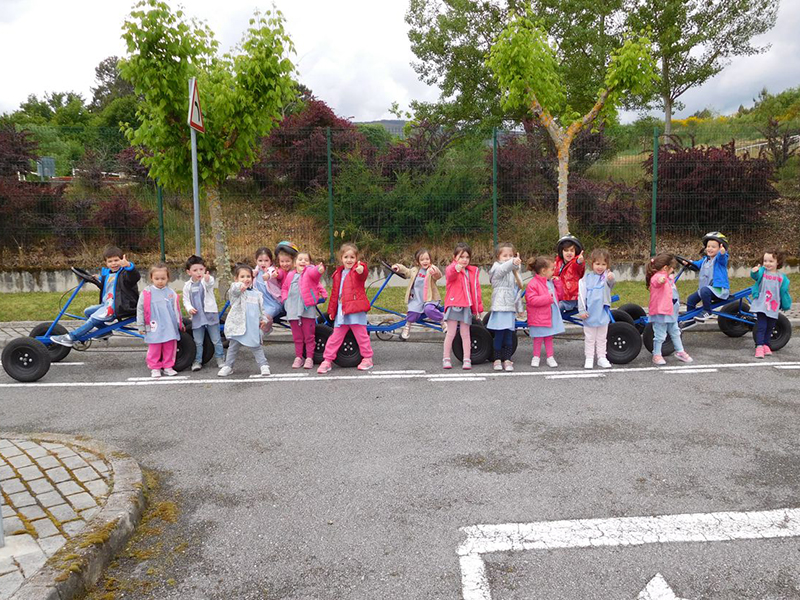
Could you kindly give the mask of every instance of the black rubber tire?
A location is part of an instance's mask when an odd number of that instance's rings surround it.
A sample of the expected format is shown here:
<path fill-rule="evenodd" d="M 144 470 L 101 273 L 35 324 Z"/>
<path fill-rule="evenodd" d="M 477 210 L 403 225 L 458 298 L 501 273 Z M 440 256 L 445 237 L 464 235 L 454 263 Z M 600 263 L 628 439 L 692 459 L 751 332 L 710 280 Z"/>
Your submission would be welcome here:
<path fill-rule="evenodd" d="M 645 323 L 642 322 L 636 323 L 639 319 L 646 317 L 646 312 L 642 306 L 632 303 L 621 305 L 618 310 L 626 312 L 634 320 L 634 324 L 640 334 L 644 331 Z"/>
<path fill-rule="evenodd" d="M 648 351 L 652 354 L 654 346 L 654 331 L 652 323 L 648 323 L 642 335 L 642 340 Z M 662 356 L 670 356 L 674 351 L 674 346 L 671 339 L 668 335 L 662 345 Z"/>
<path fill-rule="evenodd" d="M 722 317 L 717 317 L 718 327 L 727 337 L 738 338 L 744 336 L 750 331 L 755 331 L 752 325 L 748 326 L 743 323 Z M 732 315 L 738 315 L 740 311 L 740 302 L 736 301 L 723 307 L 719 312 Z M 741 310 L 749 312 L 750 306 L 746 301 L 741 301 Z"/>
<path fill-rule="evenodd" d="M 323 356 L 324 351 L 328 338 L 333 334 L 333 329 L 327 325 L 318 323 L 315 327 L 315 347 L 313 360 L 315 364 L 319 364 L 324 361 Z"/>
<path fill-rule="evenodd" d="M 210 337 L 207 330 L 204 337 L 202 363 L 206 364 L 211 361 L 214 356 L 215 349 Z"/>
<path fill-rule="evenodd" d="M 50 353 L 44 343 L 29 337 L 13 339 L 5 346 L 2 352 L 2 365 L 6 373 L 15 380 L 22 382 L 32 382 L 41 379 L 49 370 L 51 363 Z"/>
<path fill-rule="evenodd" d="M 620 309 L 612 309 L 611 314 L 615 322 L 625 322 L 635 326 L 634 319 L 629 313 Z"/>
<path fill-rule="evenodd" d="M 517 332 L 515 329 L 512 336 L 512 349 L 511 356 L 514 355 L 518 347 L 518 339 Z M 483 316 L 482 322 L 485 328 L 486 324 L 487 325 L 491 312 L 490 312 Z M 492 342 L 492 349 L 491 356 L 487 360 L 495 361 L 494 352 L 494 346 Z M 495 330 L 487 329 L 490 334 L 493 341 L 495 336 Z"/>
<path fill-rule="evenodd" d="M 637 358 L 641 350 L 642 344 L 642 338 L 635 326 L 629 323 L 621 322 L 610 323 L 607 334 L 607 359 L 614 364 L 628 364 Z"/>
<path fill-rule="evenodd" d="M 349 368 L 358 366 L 362 359 L 360 348 L 352 331 L 348 331 L 338 351 L 336 359 L 334 359 L 334 363 L 343 368 Z"/>
<path fill-rule="evenodd" d="M 175 364 L 173 368 L 179 372 L 183 371 L 189 368 L 193 363 L 196 351 L 196 346 L 191 334 L 184 331 L 180 333 L 180 338 L 177 343 L 177 347 Z"/>
<path fill-rule="evenodd" d="M 775 327 L 773 329 L 771 338 L 769 344 L 770 350 L 777 351 L 783 348 L 789 341 L 792 335 L 792 325 L 788 318 L 783 314 L 779 314 Z M 756 330 L 755 327 L 752 333 L 755 340 Z"/>
<path fill-rule="evenodd" d="M 73 347 L 67 346 L 63 346 L 59 344 L 52 343 L 49 345 L 45 345 L 50 354 L 51 362 L 59 362 L 65 358 L 71 351 Z M 28 335 L 33 338 L 40 337 L 45 335 L 50 326 L 51 322 L 37 324 Z M 68 333 L 67 329 L 60 324 L 56 324 L 51 333 L 51 337 L 55 335 L 63 335 Z"/>
<path fill-rule="evenodd" d="M 481 364 L 492 359 L 494 354 L 493 347 L 493 338 L 489 331 L 484 327 L 482 323 L 473 323 L 470 328 L 471 344 L 471 361 L 473 365 Z M 452 351 L 457 360 L 463 363 L 463 351 L 460 334 L 458 332 L 453 342 Z"/>

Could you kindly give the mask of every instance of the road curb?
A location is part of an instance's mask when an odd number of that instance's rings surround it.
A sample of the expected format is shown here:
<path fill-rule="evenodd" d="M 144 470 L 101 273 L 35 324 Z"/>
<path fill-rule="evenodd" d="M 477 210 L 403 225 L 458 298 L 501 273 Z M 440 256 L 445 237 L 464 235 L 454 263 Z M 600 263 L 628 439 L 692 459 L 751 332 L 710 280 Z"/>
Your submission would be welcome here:
<path fill-rule="evenodd" d="M 71 600 L 91 587 L 100 577 L 116 553 L 122 549 L 130 538 L 141 518 L 144 508 L 143 482 L 141 469 L 136 461 L 126 454 L 113 447 L 97 441 L 60 434 L 24 434 L 0 431 L 0 438 L 24 439 L 39 442 L 59 443 L 84 449 L 101 456 L 110 464 L 113 475 L 113 488 L 104 505 L 80 533 L 65 543 L 34 576 L 27 580 L 8 600 Z"/>

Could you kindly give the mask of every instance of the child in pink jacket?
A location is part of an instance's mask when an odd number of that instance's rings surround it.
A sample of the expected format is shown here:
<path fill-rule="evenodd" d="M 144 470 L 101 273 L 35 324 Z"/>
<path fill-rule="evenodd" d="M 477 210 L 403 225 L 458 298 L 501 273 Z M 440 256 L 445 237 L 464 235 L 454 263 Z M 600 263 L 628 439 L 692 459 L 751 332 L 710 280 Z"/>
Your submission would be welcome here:
<path fill-rule="evenodd" d="M 316 306 L 327 298 L 327 292 L 320 282 L 325 266 L 321 263 L 315 267 L 311 265 L 311 258 L 308 252 L 298 252 L 295 261 L 295 269 L 288 272 L 283 279 L 281 291 L 281 297 L 286 313 L 286 318 L 289 322 L 295 347 L 296 356 L 291 367 L 296 369 L 302 367 L 310 370 L 313 366 L 313 358 L 315 346 Z"/>
<path fill-rule="evenodd" d="M 554 270 L 554 261 L 547 257 L 542 256 L 529 259 L 528 268 L 535 275 L 528 284 L 525 292 L 529 330 L 529 334 L 533 341 L 533 355 L 531 363 L 531 367 L 539 367 L 541 347 L 544 342 L 547 358 L 547 365 L 554 369 L 558 365 L 554 357 L 553 336 L 564 332 L 565 328 L 558 304 L 563 289 L 559 280 L 553 280 Z"/>
<path fill-rule="evenodd" d="M 687 363 L 694 361 L 684 350 L 681 339 L 681 334 L 678 324 L 678 316 L 680 304 L 678 292 L 673 275 L 675 259 L 671 254 L 662 253 L 651 259 L 646 270 L 646 285 L 650 291 L 649 314 L 648 319 L 653 325 L 654 332 L 653 353 L 652 359 L 654 364 L 659 365 L 667 364 L 662 355 L 662 346 L 668 334 L 674 345 L 676 358 Z"/>
<path fill-rule="evenodd" d="M 462 369 L 470 370 L 472 366 L 471 359 L 471 340 L 470 329 L 473 319 L 473 315 L 479 315 L 483 311 L 482 298 L 478 269 L 470 264 L 471 256 L 471 248 L 466 243 L 459 243 L 455 249 L 452 263 L 446 268 L 445 275 L 446 283 L 445 312 L 444 317 L 447 327 L 443 351 L 443 369 L 452 369 L 451 356 L 452 345 L 456 334 L 460 330 L 463 353 Z"/>

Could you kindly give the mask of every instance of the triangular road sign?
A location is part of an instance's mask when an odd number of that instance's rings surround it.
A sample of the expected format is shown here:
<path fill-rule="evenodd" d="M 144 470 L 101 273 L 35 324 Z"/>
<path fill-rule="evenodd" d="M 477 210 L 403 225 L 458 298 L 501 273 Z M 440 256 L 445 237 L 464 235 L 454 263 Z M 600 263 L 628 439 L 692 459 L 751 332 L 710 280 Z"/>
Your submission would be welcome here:
<path fill-rule="evenodd" d="M 199 93 L 196 78 L 191 78 L 189 82 L 190 100 L 188 118 L 188 125 L 192 128 L 201 133 L 205 133 L 204 123 L 202 111 L 200 106 Z"/>

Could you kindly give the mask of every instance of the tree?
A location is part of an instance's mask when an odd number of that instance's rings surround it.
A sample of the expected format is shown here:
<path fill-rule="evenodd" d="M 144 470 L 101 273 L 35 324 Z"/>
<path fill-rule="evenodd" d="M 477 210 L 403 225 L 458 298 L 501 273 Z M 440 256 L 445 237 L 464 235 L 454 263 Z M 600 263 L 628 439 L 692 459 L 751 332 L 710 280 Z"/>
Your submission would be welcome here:
<path fill-rule="evenodd" d="M 18 172 L 29 173 L 32 163 L 37 157 L 37 145 L 28 131 L 17 131 L 13 124 L 3 122 L 0 126 L 0 177 L 16 177 Z"/>
<path fill-rule="evenodd" d="M 502 92 L 503 106 L 508 110 L 520 111 L 526 109 L 548 132 L 558 152 L 558 225 L 561 236 L 569 233 L 567 203 L 569 160 L 572 141 L 581 130 L 593 124 L 601 112 L 611 110 L 625 94 L 646 95 L 658 77 L 648 39 L 628 37 L 622 45 L 611 54 L 609 65 L 604 75 L 604 82 L 597 95 L 595 103 L 582 117 L 570 106 L 556 51 L 549 43 L 546 31 L 535 23 L 531 11 L 524 16 L 515 16 L 491 48 L 488 64 Z"/>
<path fill-rule="evenodd" d="M 110 103 L 115 100 L 129 96 L 133 96 L 134 92 L 133 86 L 120 75 L 119 63 L 120 59 L 116 56 L 112 56 L 101 61 L 95 69 L 95 76 L 97 85 L 91 89 L 93 96 L 90 105 L 90 109 L 94 111 L 102 111 Z"/>
<path fill-rule="evenodd" d="M 628 0 L 628 24 L 632 30 L 650 30 L 655 53 L 660 64 L 661 76 L 658 90 L 664 112 L 665 134 L 670 135 L 672 113 L 678 98 L 691 88 L 700 85 L 717 74 L 729 63 L 732 56 L 753 55 L 766 51 L 770 46 L 753 46 L 752 38 L 768 31 L 775 25 L 780 0 Z"/>
<path fill-rule="evenodd" d="M 258 139 L 269 132 L 281 114 L 281 108 L 295 96 L 292 74 L 295 67 L 286 55 L 295 49 L 284 27 L 283 15 L 278 11 L 255 14 L 234 53 L 218 54 L 218 44 L 208 26 L 185 17 L 183 11 L 172 12 L 167 3 L 157 0 L 140 0 L 122 27 L 129 55 L 120 65 L 120 72 L 133 86 L 140 99 L 137 111 L 142 126 L 126 128 L 126 135 L 131 145 L 144 149 L 138 158 L 149 170 L 149 176 L 170 189 L 189 189 L 192 175 L 189 129 L 186 124 L 188 79 L 194 75 L 198 79 L 206 133 L 197 135 L 198 169 L 199 179 L 204 186 L 210 213 L 218 274 L 223 287 L 230 279 L 230 265 L 219 191 L 225 180 L 253 162 Z"/>

